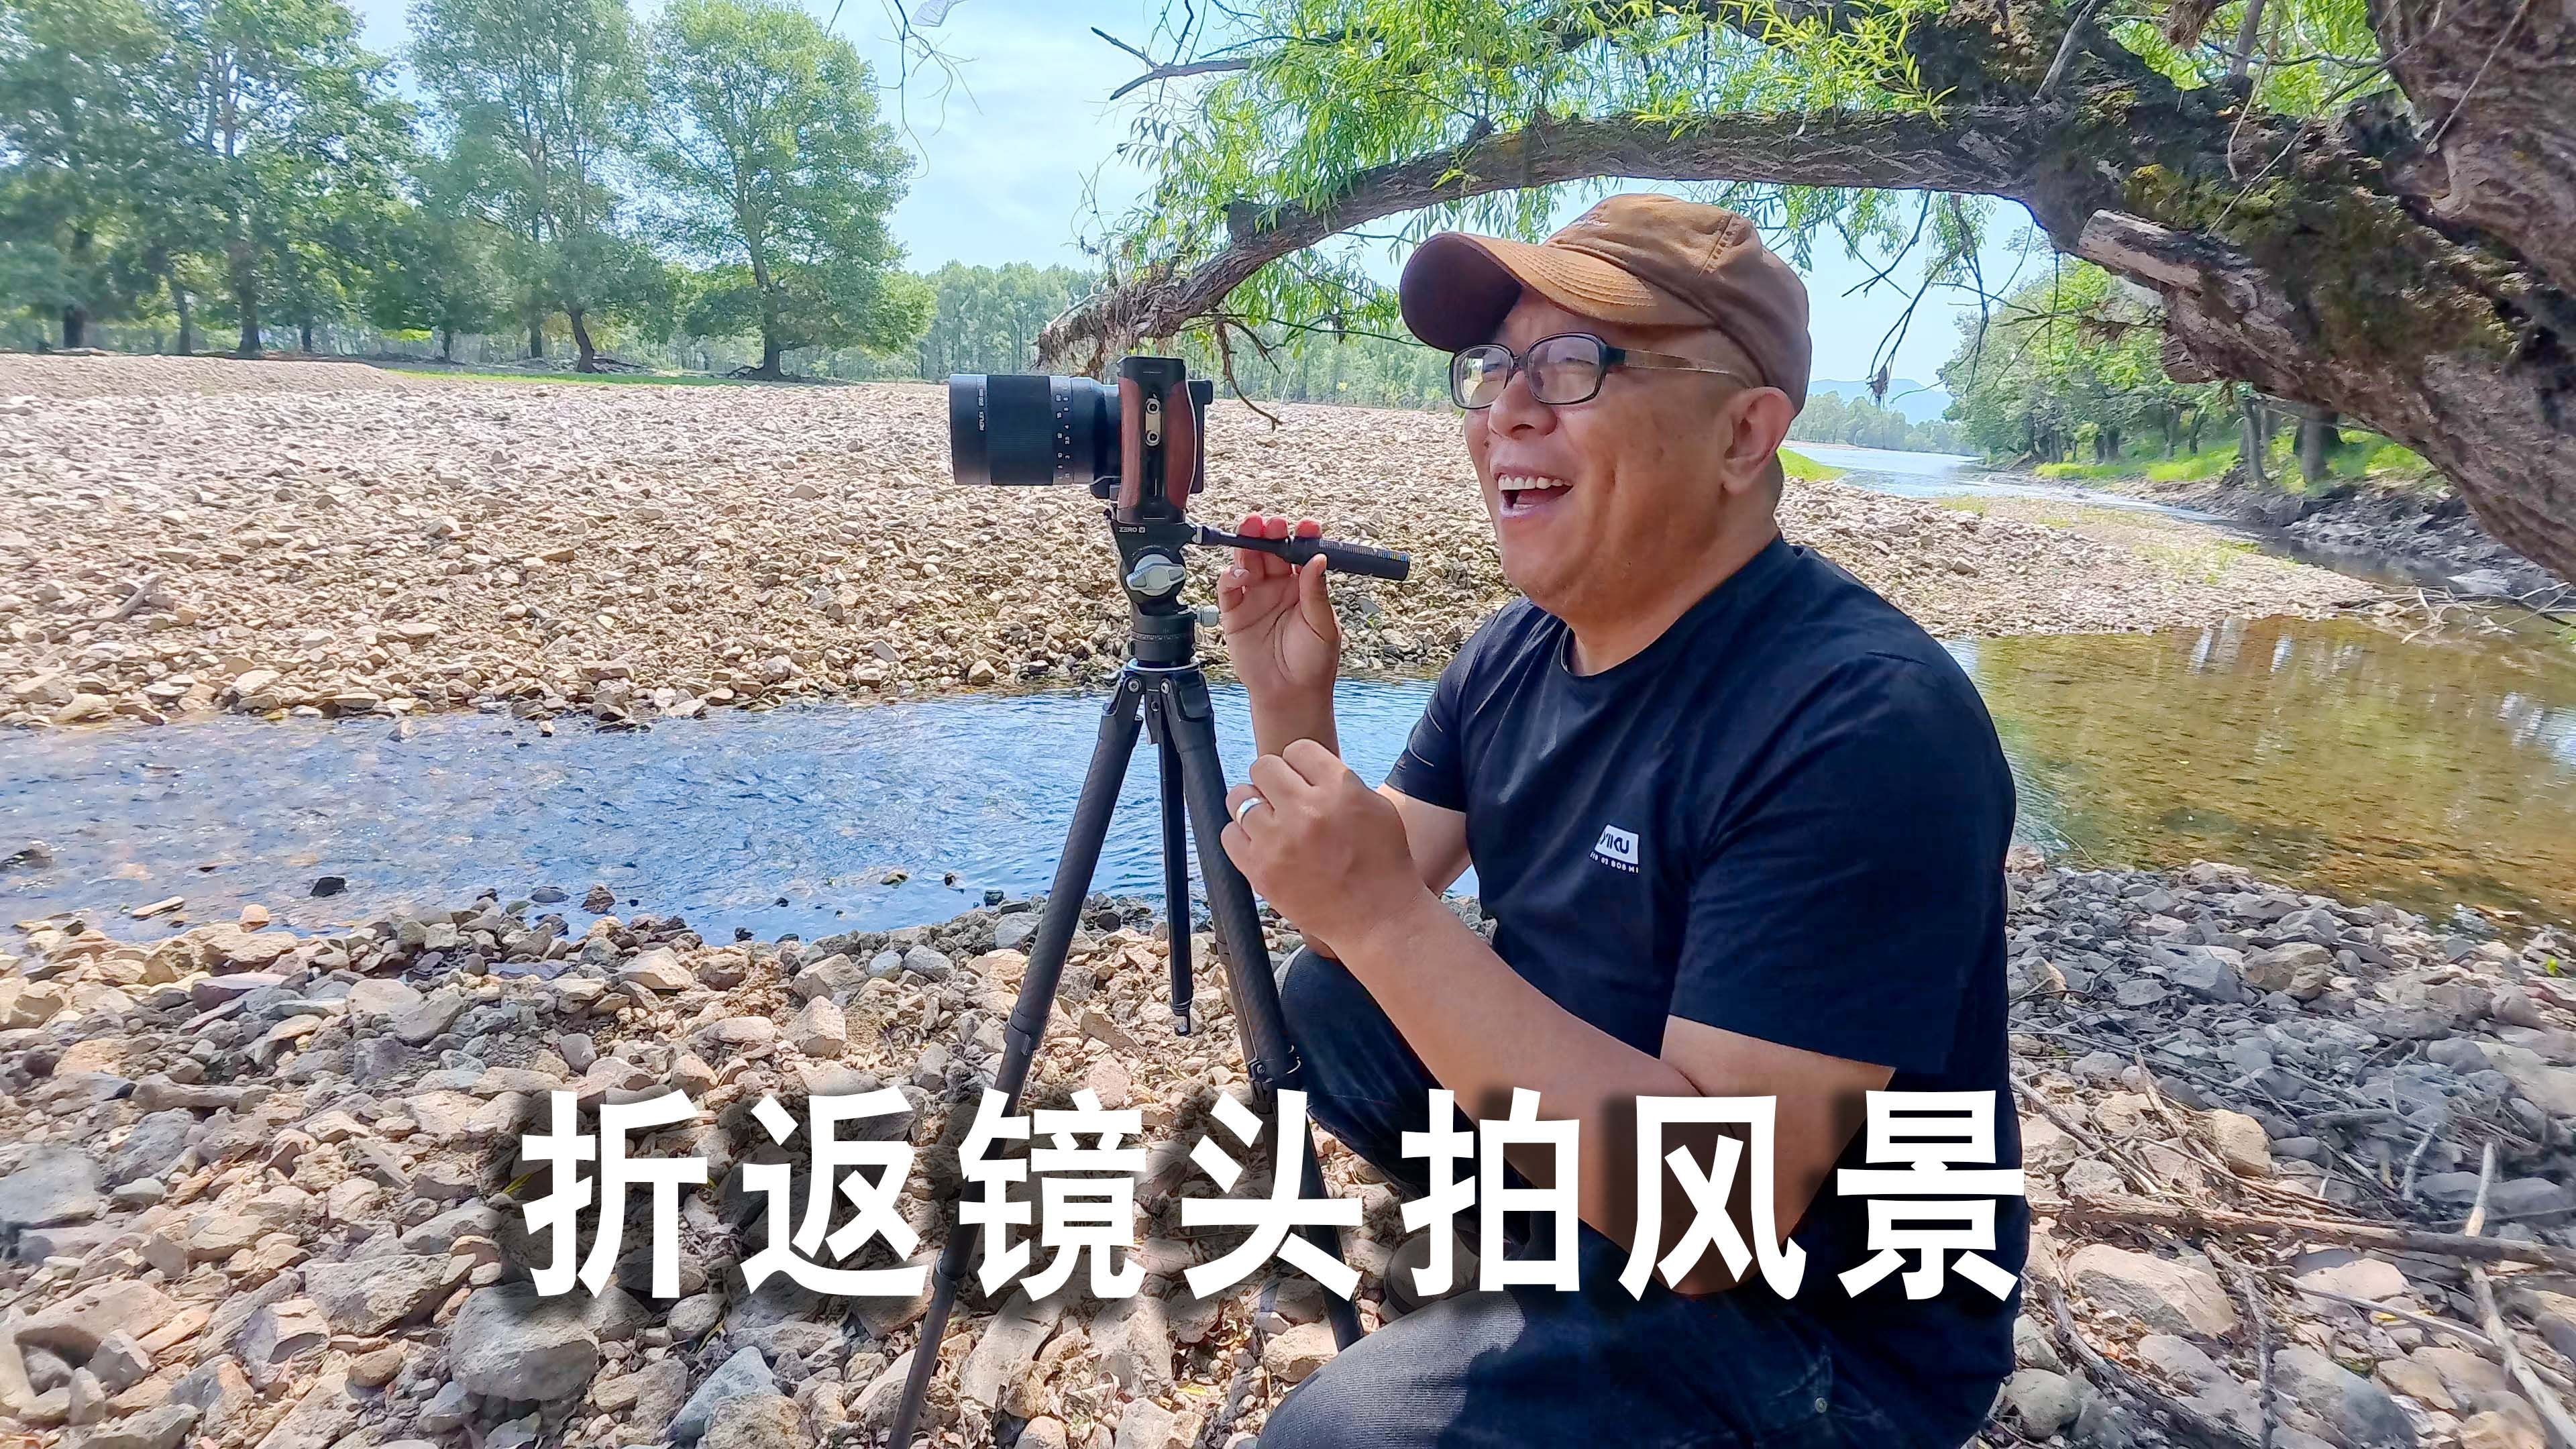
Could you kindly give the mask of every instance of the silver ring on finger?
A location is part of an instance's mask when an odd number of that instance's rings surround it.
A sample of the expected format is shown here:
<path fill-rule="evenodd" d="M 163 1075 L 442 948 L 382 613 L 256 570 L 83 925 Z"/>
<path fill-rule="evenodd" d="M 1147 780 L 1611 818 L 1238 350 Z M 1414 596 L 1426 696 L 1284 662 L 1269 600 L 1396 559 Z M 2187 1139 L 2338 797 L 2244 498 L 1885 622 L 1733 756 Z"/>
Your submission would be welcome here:
<path fill-rule="evenodd" d="M 1253 808 L 1270 803 L 1262 796 L 1256 794 L 1248 797 L 1239 803 L 1234 812 L 1234 818 L 1238 823 L 1244 819 Z"/>

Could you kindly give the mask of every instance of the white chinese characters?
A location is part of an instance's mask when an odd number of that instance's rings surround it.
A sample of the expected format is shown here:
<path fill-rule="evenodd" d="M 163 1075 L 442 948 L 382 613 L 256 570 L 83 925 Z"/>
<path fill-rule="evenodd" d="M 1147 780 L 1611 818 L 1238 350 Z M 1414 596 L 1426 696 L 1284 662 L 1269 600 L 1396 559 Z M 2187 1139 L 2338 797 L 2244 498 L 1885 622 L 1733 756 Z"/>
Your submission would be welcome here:
<path fill-rule="evenodd" d="M 1137 1181 L 1149 1168 L 1141 1111 L 1107 1109 L 1091 1091 L 1075 1092 L 1069 1106 L 1013 1116 L 1002 1093 L 985 1091 L 960 1146 L 957 1231 L 977 1234 L 977 1275 L 987 1294 L 1017 1283 L 1034 1300 L 1074 1285 L 1096 1298 L 1130 1298 L 1148 1277 L 1136 1253 Z M 802 1124 L 772 1096 L 749 1112 L 774 1145 L 804 1153 L 805 1191 L 796 1202 L 795 1163 L 751 1160 L 739 1168 L 743 1190 L 766 1197 L 764 1244 L 741 1263 L 749 1288 L 781 1275 L 818 1294 L 917 1297 L 927 1285 L 920 1233 L 899 1207 L 916 1152 L 899 1129 L 912 1112 L 896 1089 L 809 1098 Z M 1937 1296 L 1952 1271 L 2000 1300 L 2013 1292 L 2015 1274 L 1996 1260 L 1999 1199 L 2023 1196 L 2021 1171 L 1997 1165 L 1996 1092 L 1870 1092 L 1859 1167 L 1840 1168 L 1833 1189 L 1866 1203 L 1866 1258 L 1833 1276 L 1854 1297 L 1899 1274 L 1908 1300 Z M 1579 1123 L 1541 1118 L 1539 1093 L 1521 1089 L 1505 1115 L 1469 1123 L 1445 1089 L 1428 1094 L 1428 1129 L 1401 1134 L 1402 1156 L 1423 1160 L 1428 1192 L 1401 1207 L 1404 1231 L 1431 1233 L 1411 1287 L 1428 1299 L 1455 1287 L 1455 1220 L 1477 1209 L 1478 1289 L 1579 1288 Z M 1637 1217 L 1620 1286 L 1640 1298 L 1657 1278 L 1676 1288 L 1713 1252 L 1735 1280 L 1755 1271 L 1783 1299 L 1803 1286 L 1808 1250 L 1782 1233 L 1774 1205 L 1775 1102 L 1768 1097 L 1637 1098 Z M 629 1191 L 648 1188 L 650 1294 L 678 1296 L 678 1191 L 710 1180 L 704 1157 L 639 1155 L 636 1138 L 700 1115 L 680 1092 L 599 1107 L 597 1132 L 582 1134 L 572 1092 L 551 1093 L 549 1130 L 520 1138 L 525 1160 L 551 1169 L 546 1191 L 523 1209 L 548 1261 L 532 1273 L 540 1296 L 606 1288 L 617 1268 Z M 1360 1275 L 1331 1249 L 1333 1231 L 1361 1224 L 1359 1200 L 1331 1196 L 1306 1151 L 1306 1094 L 1281 1090 L 1270 1123 L 1231 1095 L 1214 1099 L 1214 1130 L 1187 1157 L 1225 1196 L 1180 1199 L 1182 1228 L 1244 1229 L 1233 1247 L 1180 1273 L 1191 1296 L 1216 1294 L 1279 1261 L 1347 1300 Z M 1246 1169 L 1218 1139 L 1253 1147 L 1267 1131 L 1274 1153 L 1268 1190 L 1233 1195 Z M 1512 1252 L 1505 1224 L 1546 1227 Z M 1668 1232 L 1669 1184 L 1689 1218 Z M 578 1225 L 595 1205 L 597 1222 L 585 1254 Z"/>

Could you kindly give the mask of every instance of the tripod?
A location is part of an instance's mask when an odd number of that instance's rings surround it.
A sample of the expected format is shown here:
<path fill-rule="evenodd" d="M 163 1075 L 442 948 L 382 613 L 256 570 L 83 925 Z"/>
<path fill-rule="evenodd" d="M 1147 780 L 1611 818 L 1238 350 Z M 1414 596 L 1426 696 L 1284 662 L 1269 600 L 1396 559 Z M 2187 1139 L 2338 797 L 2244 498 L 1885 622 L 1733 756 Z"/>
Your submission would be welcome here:
<path fill-rule="evenodd" d="M 1201 616 L 1177 598 L 1187 573 L 1179 558 L 1184 543 L 1255 546 L 1296 559 L 1322 551 L 1333 564 L 1401 578 L 1403 556 L 1336 542 L 1245 540 L 1186 522 L 1178 505 L 1150 498 L 1108 512 L 1132 609 L 1129 659 L 1109 700 L 1005 1036 L 1005 1049 L 994 1085 L 1015 1112 L 1058 989 L 1061 973 L 1141 729 L 1152 738 L 1158 760 L 1171 993 L 1176 1035 L 1189 1035 L 1193 983 L 1185 824 L 1196 836 L 1216 942 L 1250 1080 L 1265 1107 L 1279 1089 L 1299 1089 L 1303 1068 L 1288 1040 L 1253 891 L 1220 845 L 1226 789 L 1207 684 L 1195 647 Z M 971 1236 L 961 1225 L 953 1229 L 933 1269 L 932 1295 L 894 1421 L 891 1449 L 908 1449 L 957 1293 L 967 1271 Z M 1337 1346 L 1347 1347 L 1362 1335 L 1354 1303 L 1328 1294 L 1325 1302 Z M 1293 1148 L 1303 1163 L 1303 1194 L 1323 1195 L 1309 1130 Z M 1301 1232 L 1339 1258 L 1339 1235 L 1329 1227 L 1308 1224 Z M 1277 1143 L 1282 1163 L 1293 1144 Z"/>

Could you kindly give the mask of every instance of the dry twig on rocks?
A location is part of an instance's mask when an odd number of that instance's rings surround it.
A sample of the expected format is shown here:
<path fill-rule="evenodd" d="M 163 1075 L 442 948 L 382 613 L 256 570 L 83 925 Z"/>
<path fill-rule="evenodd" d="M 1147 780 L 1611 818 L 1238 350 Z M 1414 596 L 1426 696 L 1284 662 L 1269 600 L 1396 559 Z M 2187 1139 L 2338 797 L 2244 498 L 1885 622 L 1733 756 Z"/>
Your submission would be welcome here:
<path fill-rule="evenodd" d="M 2559 1449 L 2576 1449 L 2576 1419 L 2571 1417 L 2563 1401 L 2539 1376 L 2523 1355 L 2510 1327 L 2505 1323 L 2489 1276 L 2483 1266 L 2474 1262 L 2467 1268 L 2486 1332 L 2501 1353 L 2507 1371 L 2535 1406 Z M 2487 1200 L 2496 1171 L 2496 1151 L 2492 1142 L 2483 1150 L 2477 1194 L 2462 1236 L 2475 1237 L 2483 1227 Z"/>
<path fill-rule="evenodd" d="M 2238 1233 L 2260 1237 L 2304 1237 L 2350 1245 L 2450 1256 L 2485 1262 L 2531 1263 L 2564 1271 L 2576 1271 L 2576 1249 L 2459 1234 L 2432 1232 L 2370 1223 L 2246 1213 L 2203 1207 L 2166 1204 L 2143 1200 L 2078 1199 L 2061 1212 L 2060 1219 L 2072 1223 L 2126 1223 L 2158 1226 L 2184 1233 Z"/>
<path fill-rule="evenodd" d="M 2231 1426 L 2171 1397 L 2141 1375 L 2106 1357 L 2081 1335 L 2061 1288 L 2034 1277 L 2032 1281 L 2049 1303 L 2056 1337 L 2095 1385 L 2126 1399 L 2183 1441 L 2216 1449 L 2263 1449 Z"/>

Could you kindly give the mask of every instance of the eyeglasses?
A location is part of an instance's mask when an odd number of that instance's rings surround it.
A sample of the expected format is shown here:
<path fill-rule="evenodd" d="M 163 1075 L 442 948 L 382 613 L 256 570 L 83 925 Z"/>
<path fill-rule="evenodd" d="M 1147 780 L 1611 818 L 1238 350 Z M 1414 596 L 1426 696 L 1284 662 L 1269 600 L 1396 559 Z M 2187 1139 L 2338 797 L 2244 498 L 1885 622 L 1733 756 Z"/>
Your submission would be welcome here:
<path fill-rule="evenodd" d="M 1742 375 L 1727 369 L 1707 367 L 1683 356 L 1616 347 L 1591 334 L 1567 333 L 1540 339 L 1519 355 L 1500 343 L 1480 344 L 1454 353 L 1450 373 L 1451 394 L 1456 405 L 1465 410 L 1484 410 L 1500 399 L 1515 371 L 1526 370 L 1533 399 L 1549 406 L 1566 406 L 1588 402 L 1598 394 L 1605 374 L 1614 368 L 1696 372 L 1738 378 Z"/>

